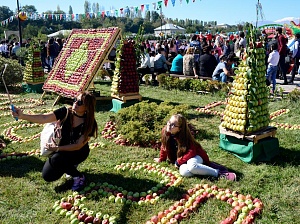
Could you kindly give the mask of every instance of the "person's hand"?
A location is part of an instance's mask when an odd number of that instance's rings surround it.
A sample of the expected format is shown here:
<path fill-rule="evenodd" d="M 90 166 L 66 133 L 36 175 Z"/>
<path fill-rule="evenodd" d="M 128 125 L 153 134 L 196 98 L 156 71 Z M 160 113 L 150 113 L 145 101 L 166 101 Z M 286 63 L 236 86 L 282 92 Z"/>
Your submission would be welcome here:
<path fill-rule="evenodd" d="M 54 151 L 54 152 L 58 151 L 58 146 L 56 146 L 51 143 L 46 143 L 46 150 L 49 151 Z"/>
<path fill-rule="evenodd" d="M 154 162 L 160 163 L 158 162 L 160 162 L 160 158 L 154 158 Z"/>
<path fill-rule="evenodd" d="M 14 111 L 11 111 L 11 113 L 14 118 L 17 117 L 21 119 L 22 119 L 23 114 L 22 110 L 14 106 Z"/>

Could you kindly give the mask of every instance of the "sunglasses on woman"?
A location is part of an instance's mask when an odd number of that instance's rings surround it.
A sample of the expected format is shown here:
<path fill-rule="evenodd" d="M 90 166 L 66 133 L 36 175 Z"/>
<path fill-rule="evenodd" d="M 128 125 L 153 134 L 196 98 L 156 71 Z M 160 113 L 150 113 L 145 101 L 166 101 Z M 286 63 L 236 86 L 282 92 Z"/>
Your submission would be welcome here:
<path fill-rule="evenodd" d="M 169 121 L 168 120 L 167 125 L 171 127 L 171 128 L 178 127 L 180 127 L 174 123 L 172 123 Z"/>
<path fill-rule="evenodd" d="M 84 104 L 83 100 L 82 100 L 75 98 L 74 99 L 74 104 L 75 102 L 78 106 L 82 106 Z"/>

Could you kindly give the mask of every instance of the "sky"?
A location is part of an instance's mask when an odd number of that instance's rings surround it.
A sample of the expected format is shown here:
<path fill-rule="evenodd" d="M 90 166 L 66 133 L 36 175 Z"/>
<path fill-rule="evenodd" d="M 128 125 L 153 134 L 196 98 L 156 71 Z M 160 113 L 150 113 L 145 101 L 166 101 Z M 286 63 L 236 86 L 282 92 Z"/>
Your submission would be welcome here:
<path fill-rule="evenodd" d="M 166 18 L 179 19 L 197 19 L 201 21 L 217 21 L 218 24 L 227 24 L 232 25 L 245 22 L 255 23 L 257 19 L 256 11 L 256 7 L 258 0 L 178 0 L 162 0 L 162 11 Z M 264 16 L 263 20 L 270 22 L 276 21 L 288 17 L 295 17 L 291 19 L 300 24 L 300 12 L 299 7 L 295 5 L 296 0 L 259 0 L 260 3 L 262 7 L 262 11 Z M 85 0 L 75 0 L 71 1 L 67 0 L 19 0 L 20 6 L 29 5 L 34 5 L 39 13 L 49 10 L 55 11 L 58 5 L 64 12 L 68 13 L 69 7 L 71 4 L 74 14 L 82 14 L 84 11 L 84 4 Z M 90 4 L 99 3 L 100 9 L 107 11 L 128 7 L 139 7 L 149 4 L 150 11 L 154 10 L 152 2 L 157 4 L 158 0 L 89 0 Z M 0 6 L 8 6 L 13 12 L 17 7 L 17 0 L 0 0 Z M 164 4 L 165 1 L 169 2 L 166 8 Z M 176 2 L 174 7 L 172 1 Z"/>

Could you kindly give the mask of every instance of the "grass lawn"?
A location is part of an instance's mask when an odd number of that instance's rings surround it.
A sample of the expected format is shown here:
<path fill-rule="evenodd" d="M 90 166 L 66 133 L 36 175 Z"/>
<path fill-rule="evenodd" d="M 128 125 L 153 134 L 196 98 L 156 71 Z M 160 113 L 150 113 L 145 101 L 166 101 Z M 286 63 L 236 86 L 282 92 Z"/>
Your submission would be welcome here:
<path fill-rule="evenodd" d="M 164 90 L 159 87 L 153 87 L 141 86 L 140 93 L 143 99 L 156 102 L 169 101 L 176 104 L 190 104 L 189 115 L 189 120 L 200 132 L 197 139 L 207 151 L 212 161 L 222 164 L 237 173 L 237 182 L 200 177 L 184 178 L 182 183 L 176 187 L 173 193 L 167 197 L 159 200 L 154 205 L 150 204 L 138 207 L 110 202 L 106 197 L 94 197 L 84 202 L 87 207 L 96 212 L 100 211 L 117 217 L 118 223 L 124 224 L 128 223 L 135 224 L 144 223 L 159 212 L 168 208 L 181 198 L 182 194 L 197 184 L 208 184 L 237 191 L 245 195 L 249 194 L 262 200 L 264 207 L 262 215 L 255 219 L 255 223 L 298 223 L 300 211 L 300 170 L 299 166 L 300 156 L 300 130 L 287 130 L 278 128 L 276 136 L 279 140 L 280 148 L 280 155 L 274 158 L 272 162 L 264 163 L 248 164 L 219 148 L 219 133 L 220 117 L 215 115 L 208 115 L 195 111 L 197 107 L 204 106 L 214 101 L 224 100 L 221 94 L 207 95 L 201 95 L 190 92 Z M 70 223 L 69 219 L 55 213 L 52 208 L 55 201 L 72 194 L 70 189 L 72 182 L 63 178 L 52 183 L 45 182 L 41 176 L 41 171 L 46 158 L 37 156 L 29 156 L 21 159 L 0 161 L 0 223 L 7 224 L 16 223 Z M 79 170 L 84 172 L 88 182 L 107 182 L 133 192 L 146 191 L 161 181 L 161 177 L 154 174 L 145 174 L 142 170 L 133 172 L 126 171 L 122 172 L 113 169 L 117 164 L 132 162 L 142 162 L 153 163 L 153 158 L 159 156 L 159 151 L 151 148 L 128 147 L 117 145 L 100 137 L 94 141 L 101 141 L 105 145 L 92 150 L 88 159 L 83 163 L 79 165 Z M 185 219 L 180 222 L 190 224 L 207 223 L 217 223 L 229 216 L 230 205 L 219 200 L 211 199 L 201 205 L 197 211 L 192 213 L 189 219 Z M 281 123 L 299 124 L 299 102 L 290 102 L 284 99 L 270 102 L 268 111 L 273 112 L 283 108 L 290 109 L 290 112 L 279 117 L 273 121 Z M 44 96 L 45 105 L 37 105 L 37 101 L 28 102 L 24 99 L 40 99 L 42 94 L 26 93 L 13 95 L 13 103 L 17 106 L 24 105 L 26 111 L 29 105 L 35 105 L 31 110 L 51 109 L 56 96 L 49 93 Z M 114 113 L 109 111 L 112 107 L 111 101 L 98 101 L 96 118 L 101 132 L 105 124 Z M 31 141 L 20 143 L 12 143 L 7 141 L 7 147 L 1 152 L 6 153 L 28 151 L 39 149 L 39 138 Z M 1 90 L 0 103 L 0 138 L 4 138 L 2 132 L 8 127 L 17 124 L 3 125 L 14 121 L 12 117 L 6 114 L 7 110 L 1 109 L 8 105 L 3 90 Z M 14 131 L 20 136 L 31 136 L 38 133 L 42 130 L 42 125 L 28 128 L 21 128 Z M 109 95 L 110 84 L 97 84 L 96 88 L 100 90 L 102 95 Z M 163 163 L 160 165 L 176 170 L 173 166 Z M 224 105 L 212 109 L 220 111 L 224 110 Z M 57 108 L 63 104 L 54 106 Z"/>

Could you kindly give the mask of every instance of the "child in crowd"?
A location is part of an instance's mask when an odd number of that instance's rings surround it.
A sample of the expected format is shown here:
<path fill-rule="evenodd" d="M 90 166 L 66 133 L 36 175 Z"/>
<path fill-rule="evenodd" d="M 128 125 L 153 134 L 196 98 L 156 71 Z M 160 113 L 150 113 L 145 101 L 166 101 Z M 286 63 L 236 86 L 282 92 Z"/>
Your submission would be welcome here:
<path fill-rule="evenodd" d="M 171 117 L 167 124 L 162 130 L 160 156 L 159 158 L 154 158 L 154 162 L 160 162 L 168 160 L 172 163 L 174 163 L 179 169 L 180 174 L 185 177 L 190 177 L 196 175 L 201 175 L 217 177 L 224 178 L 228 180 L 235 181 L 236 177 L 235 173 L 229 172 L 223 167 L 214 163 L 210 162 L 208 155 L 198 142 L 194 138 L 188 126 L 186 119 L 180 114 L 176 114 Z"/>
<path fill-rule="evenodd" d="M 271 92 L 273 95 L 276 87 L 276 74 L 277 76 L 278 65 L 280 57 L 278 50 L 277 52 L 278 46 L 276 43 L 272 43 L 270 48 L 271 52 L 268 57 L 268 64 L 266 77 L 268 86 L 272 81 L 272 88 Z"/>

